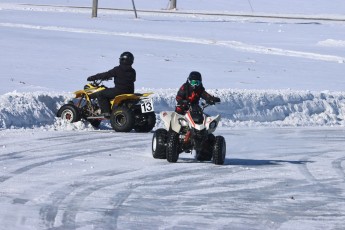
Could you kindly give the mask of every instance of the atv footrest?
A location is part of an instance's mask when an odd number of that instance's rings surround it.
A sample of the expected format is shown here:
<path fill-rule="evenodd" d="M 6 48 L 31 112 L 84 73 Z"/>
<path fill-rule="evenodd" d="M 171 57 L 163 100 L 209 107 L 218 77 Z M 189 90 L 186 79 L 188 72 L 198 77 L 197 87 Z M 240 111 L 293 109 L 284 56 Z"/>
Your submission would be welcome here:
<path fill-rule="evenodd" d="M 100 120 L 111 119 L 109 117 L 101 116 L 94 116 L 90 117 L 87 117 L 87 119 L 93 119 Z"/>

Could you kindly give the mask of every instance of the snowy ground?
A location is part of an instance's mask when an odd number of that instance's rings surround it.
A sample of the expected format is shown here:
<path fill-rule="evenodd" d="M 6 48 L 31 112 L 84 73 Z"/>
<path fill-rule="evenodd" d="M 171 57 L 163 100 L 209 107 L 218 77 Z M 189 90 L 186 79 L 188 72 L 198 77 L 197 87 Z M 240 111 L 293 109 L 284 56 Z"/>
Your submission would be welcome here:
<path fill-rule="evenodd" d="M 261 0 L 242 1 L 214 0 L 211 4 L 203 0 L 177 1 L 178 7 L 177 13 L 192 13 L 196 14 L 146 13 L 139 11 L 139 18 L 135 20 L 133 12 L 100 10 L 98 18 L 91 18 L 91 10 L 84 8 L 70 8 L 66 6 L 90 7 L 92 1 L 72 0 L 0 0 L 0 81 L 0 229 L 257 229 L 342 229 L 345 221 L 344 195 L 345 191 L 345 153 L 343 146 L 345 138 L 345 83 L 344 76 L 345 54 L 345 5 L 342 0 L 285 1 Z M 107 70 L 116 65 L 118 56 L 126 49 L 134 53 L 137 73 L 136 91 L 154 91 L 155 112 L 174 109 L 174 97 L 178 88 L 186 79 L 190 71 L 197 70 L 202 73 L 205 87 L 211 93 L 220 97 L 223 103 L 208 109 L 208 113 L 222 115 L 222 124 L 215 134 L 224 136 L 227 143 L 227 158 L 224 166 L 196 162 L 191 154 L 181 154 L 178 163 L 170 164 L 164 160 L 153 159 L 151 155 L 151 133 L 114 133 L 106 122 L 97 131 L 86 122 L 67 125 L 55 118 L 56 111 L 74 92 L 84 86 L 87 76 Z M 138 10 L 163 10 L 167 8 L 168 0 L 145 1 L 135 0 Z M 131 9 L 131 1 L 100 0 L 100 7 Z M 248 14 L 255 17 L 214 15 L 218 14 Z M 52 4 L 56 6 L 37 6 L 27 4 Z M 213 15 L 201 15 L 197 13 L 212 13 Z"/>
<path fill-rule="evenodd" d="M 152 134 L 121 134 L 108 131 L 90 131 L 86 132 L 66 131 L 16 131 L 6 130 L 1 132 L 0 147 L 2 148 L 0 185 L 1 191 L 0 229 L 302 229 L 342 229 L 345 220 L 344 181 L 345 160 L 343 147 L 345 132 L 342 128 L 306 128 L 302 129 L 290 128 L 243 128 L 234 130 L 222 129 L 217 133 L 224 135 L 228 145 L 227 158 L 224 166 L 216 166 L 210 163 L 196 162 L 190 154 L 181 154 L 178 163 L 170 164 L 163 160 L 153 160 L 150 151 Z"/>

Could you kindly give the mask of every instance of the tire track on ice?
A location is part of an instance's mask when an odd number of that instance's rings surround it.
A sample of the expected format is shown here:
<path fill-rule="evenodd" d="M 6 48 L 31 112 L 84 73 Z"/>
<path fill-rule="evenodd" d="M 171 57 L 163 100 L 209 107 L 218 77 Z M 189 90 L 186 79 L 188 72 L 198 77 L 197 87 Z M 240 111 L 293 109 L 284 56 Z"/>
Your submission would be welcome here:
<path fill-rule="evenodd" d="M 1 155 L 0 156 L 0 162 L 3 162 L 7 160 L 14 160 L 21 159 L 26 160 L 23 158 L 27 157 L 25 155 L 21 156 L 16 156 L 18 155 L 32 152 L 36 152 L 40 150 L 44 150 L 47 148 L 57 147 L 61 145 L 61 143 L 56 143 L 58 144 L 50 144 L 46 146 L 41 147 L 43 146 L 32 148 L 25 148 L 25 150 L 16 151 Z M 71 144 L 75 144 L 74 138 L 77 137 L 84 136 L 88 136 L 88 134 L 83 134 L 85 135 L 78 133 L 80 134 L 72 135 L 64 135 L 53 137 L 39 138 L 38 141 L 42 141 L 59 140 L 70 140 L 69 143 L 64 142 L 64 145 Z M 31 139 L 30 141 L 26 142 L 21 141 L 19 145 L 29 146 L 33 144 Z M 46 156 L 39 156 L 42 157 L 48 157 Z M 71 137 L 72 138 L 74 139 L 72 141 Z M 16 144 L 16 143 L 17 142 L 13 143 Z"/>
<path fill-rule="evenodd" d="M 319 179 L 314 176 L 313 172 L 309 169 L 307 164 L 303 165 L 299 165 L 298 168 L 303 175 L 304 175 L 306 180 L 310 182 L 310 184 L 305 185 L 307 191 L 313 191 L 313 199 L 304 211 L 306 213 L 311 213 L 315 210 L 320 209 L 325 206 L 330 206 L 334 205 L 336 207 L 338 203 L 344 202 L 343 201 L 342 195 L 344 191 L 338 187 L 339 183 L 334 181 L 339 181 L 339 178 L 323 179 Z M 337 159 L 330 162 L 331 166 L 340 177 L 342 181 L 345 181 L 343 168 L 341 166 L 341 162 L 345 160 L 345 156 Z M 313 158 L 321 156 L 334 151 L 328 150 L 324 151 L 308 153 L 310 156 L 302 158 L 300 161 L 313 162 Z M 294 221 L 296 217 L 298 220 L 298 215 L 294 215 L 296 216 L 291 216 L 289 221 Z M 333 216 L 333 218 L 337 218 L 341 219 L 344 218 L 344 215 L 339 215 L 337 216 Z M 321 216 L 318 218 L 324 218 L 332 219 L 332 215 L 329 215 L 329 217 Z M 335 210 L 334 214 L 340 211 Z M 314 219 L 318 217 L 313 216 Z M 327 168 L 325 171 L 327 172 Z"/>
<path fill-rule="evenodd" d="M 340 178 L 332 178 L 332 180 L 325 180 L 316 178 L 313 173 L 308 167 L 307 164 L 298 166 L 300 171 L 305 177 L 305 178 L 320 189 L 322 190 L 326 190 L 333 186 L 332 184 L 333 180 L 345 180 L 345 174 L 344 169 L 341 165 L 344 160 L 345 162 L 345 157 L 341 157 L 331 161 L 330 163 L 332 167 L 336 173 Z M 313 162 L 313 157 L 319 157 L 322 155 L 330 153 L 328 152 L 332 152 L 336 153 L 336 151 L 330 151 L 332 150 L 328 151 L 313 152 L 311 157 L 304 157 L 300 160 L 302 161 L 309 162 Z"/>
<path fill-rule="evenodd" d="M 97 229 L 116 229 L 122 206 L 133 193 L 139 193 L 143 196 L 147 195 L 143 188 L 145 188 L 165 185 L 161 189 L 166 190 L 166 186 L 174 186 L 174 183 L 182 183 L 187 186 L 196 181 L 202 181 L 209 180 L 213 176 L 205 172 L 205 168 L 209 168 L 211 166 L 207 163 L 196 168 L 189 168 L 190 165 L 185 165 L 177 171 L 175 166 L 162 168 L 161 165 L 154 166 L 155 169 L 144 169 L 132 171 L 119 172 L 115 171 L 108 171 L 89 175 L 95 178 L 87 182 L 77 182 L 73 188 L 62 188 L 54 193 L 49 200 L 54 200 L 52 204 L 41 208 L 40 214 L 42 224 L 51 229 L 74 229 L 82 227 L 88 227 L 84 225 L 91 225 Z M 104 210 L 100 210 L 101 219 L 97 219 L 93 221 L 81 222 L 77 223 L 76 218 L 79 213 L 87 211 L 88 207 L 83 207 L 83 202 L 92 194 L 108 187 L 112 190 L 117 191 L 115 194 L 108 197 L 108 205 L 110 208 Z M 53 228 L 59 209 L 64 210 L 60 215 L 62 217 L 60 226 Z M 231 168 L 231 170 L 227 167 L 228 174 L 231 174 L 246 170 L 241 168 Z M 166 214 L 173 214 L 175 210 L 165 210 Z M 62 205 L 67 206 L 64 209 L 58 208 Z M 62 204 L 65 199 L 68 204 Z M 191 175 L 187 179 L 185 175 Z M 164 199 L 169 199 L 170 195 Z M 64 191 L 70 191 L 65 194 Z M 198 215 L 197 211 L 194 215 Z M 154 199 L 161 199 L 159 197 Z M 98 179 L 103 176 L 100 180 Z"/>
<path fill-rule="evenodd" d="M 46 141 L 67 140 L 67 142 L 63 142 L 64 145 L 69 144 L 75 144 L 76 140 L 79 141 L 80 136 L 82 140 L 86 135 L 87 137 L 91 136 L 87 133 L 79 133 L 72 134 L 72 136 L 69 132 L 67 136 L 65 132 L 63 135 L 59 135 L 51 137 L 47 137 L 39 138 L 36 140 L 31 140 L 24 142 L 22 141 L 24 140 L 20 140 L 20 143 L 16 142 L 11 143 L 11 145 L 31 146 L 35 143 L 31 143 L 34 141 Z M 50 148 L 59 146 L 63 143 L 55 143 L 57 144 L 47 144 L 47 146 L 44 146 L 40 145 L 40 147 L 29 148 L 25 148 L 25 150 L 15 151 L 8 153 L 0 155 L 0 162 L 7 160 L 11 160 L 13 158 L 17 159 L 18 158 L 22 158 L 26 156 L 20 156 L 16 157 L 17 155 L 26 153 L 31 152 L 35 152 L 39 150 L 45 149 L 49 147 Z M 100 138 L 97 139 L 101 139 L 101 136 Z"/>
<path fill-rule="evenodd" d="M 0 184 L 16 176 L 20 175 L 33 169 L 39 167 L 46 165 L 75 158 L 85 156 L 111 152 L 118 151 L 122 149 L 130 149 L 134 148 L 138 146 L 138 142 L 137 143 L 131 144 L 127 144 L 126 146 L 122 147 L 117 147 L 107 148 L 91 151 L 83 151 L 78 153 L 72 152 L 75 151 L 79 151 L 83 148 L 78 145 L 73 148 L 75 149 L 71 149 L 66 152 L 60 153 L 62 152 L 58 152 L 59 155 L 63 155 L 63 157 L 61 157 L 53 158 L 57 156 L 56 155 L 50 156 L 46 156 L 42 155 L 39 157 L 34 159 L 48 158 L 47 157 L 52 159 L 49 159 L 33 163 L 28 164 L 8 173 L 8 175 L 4 175 L 0 176 Z M 75 144 L 75 140 L 71 138 L 70 140 L 71 136 L 64 138 L 70 141 L 69 145 L 70 144 Z M 93 142 L 95 140 L 104 140 L 103 136 L 97 138 L 93 138 Z M 19 153 L 31 152 L 33 150 L 27 150 Z M 43 148 L 38 148 L 44 150 L 42 151 L 47 151 Z M 64 142 L 64 145 L 66 145 L 66 142 Z M 21 159 L 22 162 L 25 159 Z M 34 150 L 38 150 L 36 149 L 32 149 Z M 57 144 L 60 145 L 61 143 Z M 74 135 L 77 136 L 79 135 Z M 47 138 L 42 138 L 45 139 Z"/>
<path fill-rule="evenodd" d="M 56 145 L 64 145 L 63 149 L 62 147 L 63 152 L 58 150 L 58 155 L 64 155 L 57 157 L 57 153 L 52 156 L 48 156 L 52 159 L 45 159 L 47 158 L 44 154 L 45 148 L 50 154 L 48 146 L 42 147 L 42 153 L 39 157 L 41 161 L 32 163 L 32 161 L 22 167 L 19 168 L 8 173 L 8 175 L 0 177 L 0 184 L 10 179 L 20 175 L 25 177 L 25 173 L 33 169 L 52 163 L 71 159 L 89 155 L 98 155 L 103 153 L 124 151 L 128 152 L 133 150 L 136 151 L 137 147 L 147 142 L 146 135 L 137 135 L 135 139 L 136 141 L 131 144 L 126 145 L 122 147 L 112 143 L 115 141 L 113 140 L 127 138 L 131 135 L 136 135 L 134 134 L 111 134 L 109 135 L 101 133 L 94 133 L 90 136 L 91 133 L 85 134 L 91 137 L 87 139 L 74 132 L 74 135 L 63 135 L 51 138 L 52 137 L 47 137 L 35 139 L 32 140 L 36 143 L 38 139 L 37 145 L 41 142 L 48 143 L 46 142 L 50 140 L 54 142 L 58 140 L 60 142 Z M 102 139 L 105 143 L 105 146 L 113 146 L 110 148 L 100 148 L 93 151 L 89 151 L 84 150 L 85 144 L 86 143 L 90 144 L 98 141 Z M 39 184 L 27 184 L 29 190 L 36 189 L 33 187 L 38 187 L 47 186 L 41 183 Z M 63 190 L 59 190 L 59 193 L 64 194 L 68 194 L 74 191 L 74 188 L 70 189 L 66 188 Z M 50 217 L 54 216 L 53 212 L 57 211 L 53 209 L 49 209 L 47 216 L 48 221 Z M 31 152 L 31 153 L 27 151 L 31 157 L 37 154 L 37 151 Z M 9 196 L 9 199 L 16 200 L 16 194 Z M 74 146 L 74 149 L 78 151 L 78 153 L 74 153 L 76 152 L 68 146 Z M 30 203 L 30 199 L 25 203 Z M 32 150 L 37 150 L 35 149 L 29 149 Z M 25 219 L 25 217 L 20 217 Z M 44 158 L 43 160 L 40 158 Z"/>
<path fill-rule="evenodd" d="M 332 166 L 336 172 L 344 181 L 345 183 L 345 170 L 343 166 L 342 167 L 342 163 L 345 161 L 345 157 L 341 157 L 341 158 L 336 159 L 332 162 Z"/>
<path fill-rule="evenodd" d="M 90 185 L 90 181 L 81 181 L 79 182 L 75 182 L 72 184 L 67 185 L 62 187 L 61 189 L 57 190 L 50 195 L 48 200 L 52 204 L 41 206 L 39 213 L 41 225 L 48 229 L 63 229 L 69 226 L 76 225 L 72 223 L 73 221 L 69 215 L 63 214 L 63 226 L 59 227 L 53 227 L 56 220 L 60 206 L 63 205 L 63 201 L 67 199 L 67 197 L 72 195 L 75 191 L 83 186 L 87 187 Z M 110 174 L 113 176 L 127 173 L 128 171 L 115 171 L 107 172 L 109 171 L 101 173 L 99 172 L 89 176 L 93 176 L 97 178 L 101 176 L 107 176 Z"/>

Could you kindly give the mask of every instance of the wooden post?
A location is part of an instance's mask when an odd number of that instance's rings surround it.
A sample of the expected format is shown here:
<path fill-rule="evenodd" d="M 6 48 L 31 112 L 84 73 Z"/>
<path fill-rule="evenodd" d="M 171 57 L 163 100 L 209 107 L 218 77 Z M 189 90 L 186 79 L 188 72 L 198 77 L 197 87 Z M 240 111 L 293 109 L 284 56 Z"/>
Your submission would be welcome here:
<path fill-rule="evenodd" d="M 177 2 L 176 4 L 177 0 L 170 0 L 170 5 L 169 10 L 176 9 L 176 6 Z"/>
<path fill-rule="evenodd" d="M 137 13 L 135 5 L 134 0 L 132 0 L 133 9 L 135 14 L 135 18 L 137 18 Z"/>
<path fill-rule="evenodd" d="M 98 5 L 98 0 L 93 0 L 92 13 L 92 17 L 97 17 Z"/>

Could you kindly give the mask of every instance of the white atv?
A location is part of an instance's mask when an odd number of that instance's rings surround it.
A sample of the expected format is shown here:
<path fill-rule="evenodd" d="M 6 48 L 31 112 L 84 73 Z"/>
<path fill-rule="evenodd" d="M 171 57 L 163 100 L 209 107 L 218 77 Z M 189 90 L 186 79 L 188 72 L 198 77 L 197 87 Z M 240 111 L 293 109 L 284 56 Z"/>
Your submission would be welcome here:
<path fill-rule="evenodd" d="M 152 154 L 154 158 L 161 159 L 167 159 L 168 162 L 177 162 L 180 153 L 184 152 L 189 153 L 193 150 L 197 151 L 195 157 L 197 161 L 211 161 L 217 165 L 223 165 L 225 160 L 226 150 L 226 143 L 223 136 L 215 136 L 212 134 L 216 129 L 220 120 L 220 115 L 214 116 L 210 116 L 204 113 L 204 109 L 210 104 L 201 104 L 201 106 L 197 105 L 190 105 L 188 112 L 184 116 L 172 111 L 164 111 L 160 113 L 160 117 L 164 121 L 165 129 L 163 128 L 158 129 L 154 132 L 152 142 Z"/>

